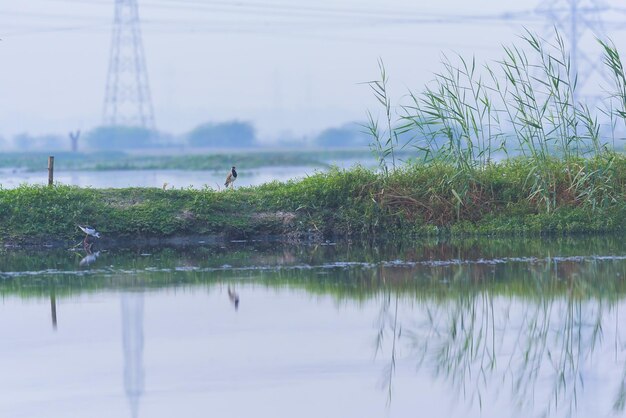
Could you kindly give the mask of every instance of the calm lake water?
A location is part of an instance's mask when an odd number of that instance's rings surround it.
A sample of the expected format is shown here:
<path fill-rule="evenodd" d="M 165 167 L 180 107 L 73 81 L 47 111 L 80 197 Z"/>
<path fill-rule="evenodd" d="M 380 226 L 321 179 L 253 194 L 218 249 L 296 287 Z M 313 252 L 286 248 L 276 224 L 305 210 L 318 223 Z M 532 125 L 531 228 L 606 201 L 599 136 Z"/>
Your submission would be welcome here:
<path fill-rule="evenodd" d="M 384 417 L 623 416 L 626 400 L 626 246 L 621 236 L 524 240 L 488 239 L 449 242 L 427 241 L 382 246 L 347 243 L 296 245 L 273 242 L 188 243 L 178 247 L 97 248 L 92 256 L 73 249 L 32 250 L 15 248 L 0 248 L 0 417 Z"/>
<path fill-rule="evenodd" d="M 227 172 L 206 170 L 202 171 L 174 170 L 119 170 L 97 171 L 65 170 L 56 170 L 54 176 L 55 182 L 68 185 L 98 188 L 155 187 L 161 188 L 166 182 L 169 188 L 186 188 L 190 187 L 200 189 L 206 186 L 216 189 L 223 188 Z M 276 180 L 281 181 L 301 178 L 324 169 L 317 167 L 292 166 L 288 167 L 264 167 L 256 169 L 238 170 L 238 178 L 234 187 L 253 186 Z M 40 171 L 36 172 L 5 170 L 0 175 L 0 185 L 6 189 L 11 189 L 23 184 L 47 184 L 48 172 Z"/>

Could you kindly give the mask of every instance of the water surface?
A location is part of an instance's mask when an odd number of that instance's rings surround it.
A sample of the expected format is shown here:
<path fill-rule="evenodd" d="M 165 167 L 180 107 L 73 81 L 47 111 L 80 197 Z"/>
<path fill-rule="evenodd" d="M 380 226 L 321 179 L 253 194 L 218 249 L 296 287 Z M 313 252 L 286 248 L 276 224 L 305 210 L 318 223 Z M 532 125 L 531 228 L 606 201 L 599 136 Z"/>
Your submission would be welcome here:
<path fill-rule="evenodd" d="M 200 189 L 206 187 L 217 189 L 224 188 L 224 182 L 228 170 L 224 171 L 206 170 L 191 171 L 187 170 L 114 170 L 100 171 L 78 170 L 56 170 L 54 176 L 55 182 L 67 185 L 98 188 L 155 187 L 162 188 L 166 183 L 168 188 L 193 188 Z M 271 181 L 280 181 L 295 180 L 314 173 L 323 168 L 290 166 L 291 167 L 266 167 L 255 169 L 239 170 L 239 176 L 234 186 L 238 187 L 259 185 Z M 0 175 L 0 185 L 6 189 L 15 188 L 22 184 L 36 184 L 43 185 L 47 184 L 48 176 L 46 171 L 19 171 L 5 170 Z"/>
<path fill-rule="evenodd" d="M 626 246 L 620 237 L 581 237 L 528 240 L 488 239 L 447 242 L 431 241 L 382 245 L 335 243 L 300 245 L 271 242 L 190 243 L 182 247 L 96 248 L 92 255 L 73 249 L 34 250 L 14 248 L 0 249 L 0 417 L 139 417 L 204 416 L 395 417 L 609 416 L 623 414 L 626 398 L 625 336 Z M 237 309 L 228 292 L 239 295 Z"/>

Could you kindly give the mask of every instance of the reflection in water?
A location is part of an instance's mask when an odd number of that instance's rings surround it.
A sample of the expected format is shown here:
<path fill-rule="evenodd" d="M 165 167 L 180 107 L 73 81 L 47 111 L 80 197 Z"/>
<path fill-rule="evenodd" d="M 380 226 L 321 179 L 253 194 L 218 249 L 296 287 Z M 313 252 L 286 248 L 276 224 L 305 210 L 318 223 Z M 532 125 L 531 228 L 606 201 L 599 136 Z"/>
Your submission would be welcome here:
<path fill-rule="evenodd" d="M 239 296 L 237 292 L 233 290 L 232 291 L 230 286 L 228 286 L 228 294 L 230 302 L 232 303 L 236 311 L 237 309 L 238 311 L 239 301 Z"/>
<path fill-rule="evenodd" d="M 383 386 L 387 386 L 387 404 L 390 405 L 392 398 L 393 379 L 396 369 L 396 360 L 397 350 L 396 343 L 401 335 L 401 329 L 398 328 L 398 303 L 399 295 L 395 294 L 393 306 L 393 313 L 390 314 L 392 294 L 388 293 L 382 297 L 380 312 L 378 318 L 378 332 L 376 338 L 375 351 L 374 356 L 376 357 L 383 351 L 387 335 L 390 334 L 391 341 L 390 356 L 390 360 L 383 373 Z"/>
<path fill-rule="evenodd" d="M 143 297 L 159 290 L 167 301 L 198 289 L 214 290 L 223 304 L 223 287 L 227 286 L 229 300 L 237 310 L 240 292 L 245 292 L 246 307 L 259 303 L 258 294 L 268 289 L 277 295 L 287 291 L 299 306 L 321 308 L 314 296 L 337 301 L 337 311 L 368 315 L 364 339 L 371 344 L 371 319 L 375 319 L 376 362 L 384 362 L 384 369 L 375 369 L 386 393 L 376 392 L 387 400 L 390 410 L 415 383 L 405 376 L 426 380 L 430 386 L 443 385 L 442 403 L 448 401 L 445 395 L 461 400 L 465 416 L 481 416 L 486 405 L 503 404 L 509 408 L 501 416 L 530 412 L 542 415 L 586 415 L 580 412 L 580 404 L 612 408 L 615 413 L 623 413 L 626 402 L 626 365 L 623 360 L 626 347 L 620 328 L 621 308 L 626 296 L 626 244 L 619 236 L 576 239 L 438 241 L 381 246 L 348 244 L 299 246 L 270 243 L 222 243 L 181 248 L 115 248 L 107 253 L 107 267 L 80 269 L 67 251 L 50 252 L 49 259 L 27 251 L 6 253 L 0 271 L 0 294 L 25 298 L 50 298 L 51 314 L 56 325 L 56 298 L 75 298 L 83 294 L 110 294 L 122 291 L 122 341 L 124 349 L 124 385 L 133 418 L 137 417 L 144 388 L 143 348 Z M 294 331 L 280 343 L 288 344 L 302 334 L 294 317 L 266 309 L 252 318 L 242 311 L 232 329 L 253 339 L 262 317 Z M 229 339 L 213 332 L 211 336 L 227 346 Z M 361 347 L 370 361 L 372 346 Z M 182 317 L 177 320 L 193 323 L 193 318 Z M 235 357 L 239 350 L 224 350 Z M 232 376 L 225 361 L 225 375 Z M 194 360 L 202 362 L 204 352 Z M 137 277 L 143 283 L 137 290 Z"/>
<path fill-rule="evenodd" d="M 606 328 L 616 330 L 609 343 L 614 347 L 616 359 L 626 348 L 619 330 L 619 317 L 615 302 L 585 297 L 597 276 L 589 274 L 590 265 L 569 263 L 530 266 L 535 289 L 521 295 L 512 288 L 499 294 L 486 289 L 467 288 L 459 292 L 451 288 L 448 296 L 422 299 L 398 316 L 398 294 L 393 305 L 389 294 L 383 297 L 377 337 L 377 354 L 381 349 L 381 340 L 387 335 L 391 340 L 386 347 L 389 352 L 388 366 L 383 373 L 391 401 L 393 377 L 397 361 L 398 344 L 403 341 L 404 357 L 412 366 L 423 372 L 431 371 L 435 378 L 447 382 L 456 394 L 471 405 L 477 403 L 481 410 L 487 399 L 491 403 L 505 395 L 508 387 L 511 401 L 520 411 L 538 409 L 545 417 L 560 412 L 570 417 L 576 413 L 579 397 L 584 391 L 586 381 L 597 377 L 591 364 L 598 360 L 595 351 L 602 346 Z M 614 412 L 623 413 L 626 395 L 626 382 L 623 376 L 618 388 L 608 388 L 615 395 L 613 403 Z M 464 273 L 448 271 L 458 277 L 450 277 L 450 281 L 466 280 L 470 271 Z M 553 291 L 565 283 L 565 292 L 557 297 Z M 416 302 L 408 299 L 404 305 L 412 305 Z M 485 280 L 488 275 L 481 275 L 478 280 Z"/>
<path fill-rule="evenodd" d="M 100 255 L 100 251 L 95 251 L 97 252 L 89 253 L 84 257 L 80 260 L 79 265 L 81 267 L 85 267 L 90 265 L 94 263 Z"/>
<path fill-rule="evenodd" d="M 144 297 L 143 292 L 124 292 L 121 297 L 122 319 L 122 337 L 124 356 L 124 387 L 131 411 L 131 418 L 138 418 L 139 402 L 144 390 L 143 349 L 143 311 Z"/>
<path fill-rule="evenodd" d="M 55 291 L 51 291 L 50 296 L 51 316 L 52 326 L 55 331 L 57 328 L 57 321 L 56 300 L 56 296 L 54 292 Z"/>

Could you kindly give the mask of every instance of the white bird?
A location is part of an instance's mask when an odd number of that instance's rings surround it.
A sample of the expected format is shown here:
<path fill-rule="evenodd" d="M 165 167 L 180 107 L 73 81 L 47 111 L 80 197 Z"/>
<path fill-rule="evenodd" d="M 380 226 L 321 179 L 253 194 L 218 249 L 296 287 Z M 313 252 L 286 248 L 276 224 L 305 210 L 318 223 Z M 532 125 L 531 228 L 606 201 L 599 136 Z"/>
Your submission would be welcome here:
<path fill-rule="evenodd" d="M 88 226 L 84 226 L 78 225 L 79 228 L 88 236 L 92 236 L 96 238 L 100 238 L 100 233 L 95 230 L 95 228 Z"/>
<path fill-rule="evenodd" d="M 89 237 L 92 236 L 96 238 L 100 238 L 100 233 L 96 231 L 94 227 L 78 225 L 79 228 L 86 234 L 84 239 L 83 242 L 83 247 L 88 254 L 92 254 L 92 249 L 93 243 L 89 242 Z"/>

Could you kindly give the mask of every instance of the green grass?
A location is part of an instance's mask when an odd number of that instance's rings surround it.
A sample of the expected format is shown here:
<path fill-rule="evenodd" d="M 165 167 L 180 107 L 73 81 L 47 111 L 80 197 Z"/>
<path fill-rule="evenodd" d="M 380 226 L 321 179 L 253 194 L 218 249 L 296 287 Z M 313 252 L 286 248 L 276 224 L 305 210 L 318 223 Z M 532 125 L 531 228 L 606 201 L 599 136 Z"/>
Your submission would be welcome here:
<path fill-rule="evenodd" d="M 77 224 L 90 223 L 108 237 L 161 237 L 187 235 L 217 235 L 229 237 L 246 237 L 267 235 L 314 236 L 318 238 L 357 236 L 370 238 L 396 236 L 449 234 L 534 233 L 558 233 L 626 230 L 626 157 L 616 154 L 611 156 L 612 184 L 602 199 L 582 193 L 570 185 L 568 169 L 595 170 L 605 163 L 600 159 L 580 159 L 576 164 L 556 159 L 550 161 L 554 209 L 546 212 L 543 200 L 535 195 L 529 178 L 533 175 L 533 165 L 523 158 L 488 165 L 469 178 L 460 176 L 454 166 L 439 163 L 406 165 L 387 175 L 359 167 L 348 170 L 333 169 L 301 180 L 221 191 L 183 189 L 163 190 L 155 188 L 94 189 L 65 186 L 21 186 L 15 189 L 0 190 L 0 239 L 6 242 L 19 241 L 39 242 L 77 237 Z M 464 190 L 465 199 L 459 199 L 459 191 Z"/>

